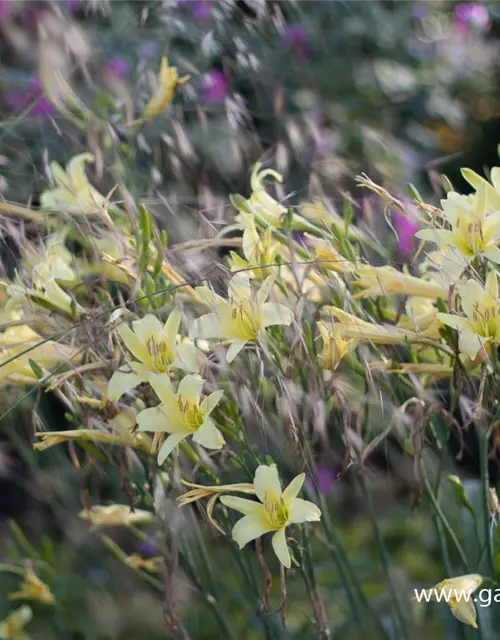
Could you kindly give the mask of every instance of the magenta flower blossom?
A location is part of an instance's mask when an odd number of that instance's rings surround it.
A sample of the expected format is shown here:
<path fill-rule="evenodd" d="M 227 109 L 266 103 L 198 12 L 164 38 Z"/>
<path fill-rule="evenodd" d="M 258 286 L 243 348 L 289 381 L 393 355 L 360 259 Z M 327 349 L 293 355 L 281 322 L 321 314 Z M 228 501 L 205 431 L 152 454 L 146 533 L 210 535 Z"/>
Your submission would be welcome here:
<path fill-rule="evenodd" d="M 79 10 L 81 6 L 81 0 L 65 0 L 65 6 L 66 10 L 70 13 L 73 13 Z"/>
<path fill-rule="evenodd" d="M 118 56 L 114 56 L 108 60 L 106 66 L 106 70 L 114 76 L 119 79 L 125 79 L 128 75 L 130 71 L 130 64 L 125 58 Z"/>
<path fill-rule="evenodd" d="M 4 106 L 13 111 L 19 111 L 28 110 L 28 116 L 43 118 L 56 114 L 56 110 L 44 94 L 42 83 L 39 77 L 35 76 L 30 83 L 25 91 L 16 91 L 6 92 L 3 97 Z"/>
<path fill-rule="evenodd" d="M 490 26 L 490 18 L 487 6 L 480 3 L 461 3 L 456 6 L 454 14 L 454 23 L 456 28 L 459 33 L 466 34 L 472 27 L 482 32 L 484 32 L 488 30 Z"/>
<path fill-rule="evenodd" d="M 295 52 L 298 57 L 307 58 L 311 56 L 311 50 L 308 36 L 304 27 L 300 25 L 291 25 L 286 27 L 283 33 L 283 39 L 291 49 Z"/>
<path fill-rule="evenodd" d="M 420 228 L 418 223 L 400 212 L 396 212 L 393 217 L 394 226 L 398 234 L 398 249 L 402 254 L 411 255 L 414 249 L 415 235 Z"/>
<path fill-rule="evenodd" d="M 207 20 L 211 16 L 213 7 L 212 6 L 212 0 L 179 0 L 177 5 L 179 8 L 188 10 L 191 13 L 195 20 L 201 22 Z"/>
<path fill-rule="evenodd" d="M 317 467 L 317 488 L 313 478 L 311 475 L 307 474 L 305 483 L 307 491 L 313 496 L 318 490 L 322 495 L 326 496 L 332 492 L 336 481 L 336 470 L 331 466 L 327 466 L 323 464 L 319 464 Z"/>
<path fill-rule="evenodd" d="M 8 20 L 11 16 L 13 7 L 12 6 L 12 0 L 0 0 L 0 23 L 4 20 Z"/>
<path fill-rule="evenodd" d="M 228 82 L 222 70 L 217 70 L 215 69 L 208 72 L 202 76 L 202 83 L 201 100 L 206 103 L 217 103 L 224 102 L 228 94 L 229 90 Z"/>

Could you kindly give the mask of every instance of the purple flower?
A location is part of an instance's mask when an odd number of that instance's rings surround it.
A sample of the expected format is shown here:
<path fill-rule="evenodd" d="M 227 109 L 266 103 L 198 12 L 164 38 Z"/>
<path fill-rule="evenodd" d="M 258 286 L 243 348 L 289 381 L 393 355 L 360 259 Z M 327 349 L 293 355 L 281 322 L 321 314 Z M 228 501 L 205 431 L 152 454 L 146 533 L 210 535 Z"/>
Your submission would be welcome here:
<path fill-rule="evenodd" d="M 454 14 L 454 22 L 456 27 L 459 32 L 464 34 L 468 32 L 471 27 L 483 32 L 488 30 L 490 26 L 490 18 L 488 8 L 484 5 L 480 3 L 461 3 L 456 6 Z"/>
<path fill-rule="evenodd" d="M 416 233 L 420 227 L 416 221 L 409 218 L 401 212 L 396 212 L 393 217 L 394 225 L 399 236 L 398 245 L 398 250 L 405 255 L 411 255 L 414 249 L 414 238 Z"/>
<path fill-rule="evenodd" d="M 140 555 L 144 558 L 150 558 L 154 557 L 158 555 L 158 543 L 154 534 L 149 534 L 147 540 L 140 541 L 137 546 L 137 549 Z"/>
<path fill-rule="evenodd" d="M 44 118 L 56 114 L 56 109 L 44 94 L 42 83 L 39 77 L 35 76 L 30 83 L 25 91 L 16 91 L 6 92 L 3 97 L 3 101 L 6 107 L 13 111 L 19 111 L 28 110 L 28 115 L 35 117 Z"/>
<path fill-rule="evenodd" d="M 427 17 L 429 12 L 427 7 L 421 4 L 419 4 L 413 8 L 412 13 L 413 16 L 418 19 L 423 20 Z"/>
<path fill-rule="evenodd" d="M 108 60 L 106 66 L 106 70 L 117 78 L 120 79 L 125 79 L 128 75 L 130 71 L 130 63 L 125 58 L 118 56 L 114 56 Z"/>
<path fill-rule="evenodd" d="M 310 494 L 314 494 L 318 491 L 325 496 L 332 492 L 336 479 L 336 470 L 332 467 L 322 464 L 318 465 L 316 470 L 317 476 L 317 489 L 316 488 L 316 484 L 312 476 L 308 474 L 306 478 L 306 489 Z"/>
<path fill-rule="evenodd" d="M 194 18 L 196 20 L 200 22 L 207 20 L 211 16 L 212 12 L 212 0 L 179 0 L 177 6 L 182 9 L 190 12 Z"/>
<path fill-rule="evenodd" d="M 12 0 L 0 0 L 0 22 L 4 20 L 8 20 L 10 17 L 12 13 Z"/>
<path fill-rule="evenodd" d="M 65 0 L 64 4 L 67 11 L 72 14 L 79 10 L 81 5 L 81 0 Z"/>
<path fill-rule="evenodd" d="M 208 72 L 202 76 L 202 85 L 201 100 L 206 103 L 217 103 L 224 102 L 228 94 L 229 88 L 227 80 L 222 70 L 217 70 L 215 69 Z"/>
<path fill-rule="evenodd" d="M 311 52 L 308 35 L 303 26 L 299 25 L 290 25 L 285 28 L 283 35 L 284 40 L 289 47 L 292 48 L 297 55 L 302 58 L 306 58 L 310 57 Z"/>

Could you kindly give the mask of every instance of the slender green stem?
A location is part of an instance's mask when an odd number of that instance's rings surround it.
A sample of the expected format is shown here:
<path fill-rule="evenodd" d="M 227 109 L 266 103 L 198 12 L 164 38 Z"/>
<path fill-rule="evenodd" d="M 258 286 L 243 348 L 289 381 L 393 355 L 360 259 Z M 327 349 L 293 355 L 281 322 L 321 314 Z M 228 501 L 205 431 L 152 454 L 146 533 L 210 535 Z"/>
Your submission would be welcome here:
<path fill-rule="evenodd" d="M 306 587 L 308 591 L 313 609 L 316 622 L 317 636 L 322 640 L 328 640 L 330 637 L 330 633 L 325 616 L 324 606 L 318 588 L 310 545 L 309 534 L 306 524 L 302 528 L 302 539 L 303 553 L 302 557 L 303 563 L 303 570 Z"/>
<path fill-rule="evenodd" d="M 332 553 L 333 559 L 338 569 L 345 587 L 348 600 L 356 620 L 360 628 L 363 629 L 363 617 L 360 617 L 359 603 L 366 609 L 375 627 L 379 633 L 379 637 L 389 639 L 389 635 L 381 623 L 380 619 L 376 612 L 372 607 L 363 591 L 360 583 L 348 560 L 348 555 L 339 535 L 333 526 L 328 514 L 328 509 L 323 496 L 319 492 L 318 497 L 321 506 L 322 516 L 322 520 L 329 547 Z"/>
<path fill-rule="evenodd" d="M 487 553 L 488 567 L 492 579 L 496 580 L 496 576 L 494 559 L 493 538 L 490 534 L 488 499 L 489 495 L 489 481 L 488 456 L 489 430 L 485 432 L 478 431 L 480 462 L 481 495 L 482 507 L 483 525 L 486 549 Z"/>
<path fill-rule="evenodd" d="M 435 496 L 434 492 L 428 478 L 424 463 L 422 461 L 421 466 L 425 489 L 431 501 L 433 507 L 437 516 L 440 520 L 453 543 L 456 549 L 465 570 L 468 571 L 468 564 L 467 557 L 455 533 Z"/>
<path fill-rule="evenodd" d="M 398 592 L 392 578 L 389 558 L 377 520 L 370 493 L 366 485 L 366 481 L 362 474 L 357 474 L 357 478 L 363 494 L 370 516 L 381 561 L 387 580 L 397 620 L 399 624 L 401 633 L 399 637 L 403 640 L 409 638 L 406 618 L 402 610 Z"/>

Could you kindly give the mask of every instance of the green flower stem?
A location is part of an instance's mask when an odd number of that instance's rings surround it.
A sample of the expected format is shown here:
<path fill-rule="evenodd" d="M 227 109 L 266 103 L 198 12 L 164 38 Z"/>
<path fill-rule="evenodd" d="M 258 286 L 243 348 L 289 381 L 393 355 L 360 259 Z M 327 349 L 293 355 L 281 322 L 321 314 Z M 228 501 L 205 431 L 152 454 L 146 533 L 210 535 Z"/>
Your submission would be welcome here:
<path fill-rule="evenodd" d="M 26 572 L 24 571 L 26 570 L 21 567 L 19 567 L 15 565 L 4 563 L 0 563 L 0 572 L 4 572 L 13 573 L 20 576 L 24 577 Z"/>
<path fill-rule="evenodd" d="M 407 621 L 402 609 L 397 589 L 392 579 L 391 572 L 390 561 L 377 520 L 369 490 L 367 489 L 365 477 L 361 473 L 357 473 L 357 479 L 359 484 L 369 512 L 381 561 L 387 580 L 397 620 L 399 624 L 401 635 L 398 636 L 401 640 L 408 639 L 409 635 L 407 625 Z"/>
<path fill-rule="evenodd" d="M 100 536 L 103 543 L 107 548 L 117 559 L 144 579 L 152 586 L 162 592 L 163 590 L 163 586 L 162 582 L 147 572 L 140 569 L 136 569 L 128 564 L 128 555 L 108 536 L 104 534 Z"/>
<path fill-rule="evenodd" d="M 318 491 L 317 498 L 320 504 L 322 515 L 322 521 L 328 543 L 328 547 L 332 553 L 333 560 L 339 570 L 349 603 L 359 628 L 363 630 L 364 624 L 364 618 L 359 609 L 359 602 L 367 610 L 375 628 L 378 630 L 380 638 L 390 639 L 389 635 L 381 623 L 378 615 L 373 609 L 364 593 L 357 577 L 348 560 L 348 555 L 340 537 L 336 530 L 333 526 L 329 517 L 327 504 L 322 494 Z"/>
<path fill-rule="evenodd" d="M 198 468 L 206 474 L 214 483 L 218 483 L 218 478 L 212 471 L 210 468 L 203 464 L 200 464 L 200 457 L 189 443 L 184 440 L 179 443 L 179 447 L 186 457 L 194 466 L 198 466 Z"/>
<path fill-rule="evenodd" d="M 443 528 L 442 522 L 437 515 L 434 515 L 434 521 L 436 528 L 441 557 L 444 567 L 446 576 L 453 576 L 453 569 L 450 561 L 446 537 Z M 455 622 L 454 627 L 458 630 L 461 640 L 467 640 L 467 634 L 464 625 L 454 618 Z M 478 638 L 482 638 L 481 637 L 478 632 Z M 478 628 L 476 631 L 481 632 Z"/>
<path fill-rule="evenodd" d="M 440 520 L 456 549 L 462 563 L 463 567 L 467 572 L 471 572 L 468 563 L 467 557 L 458 539 L 446 516 L 442 510 L 433 490 L 428 478 L 424 463 L 422 460 L 421 465 L 422 475 L 426 492 L 430 499 L 436 515 Z"/>
<path fill-rule="evenodd" d="M 478 429 L 480 469 L 482 512 L 483 518 L 483 525 L 487 555 L 488 567 L 491 578 L 496 581 L 496 575 L 494 557 L 493 538 L 490 534 L 489 513 L 488 503 L 489 491 L 488 449 L 490 432 L 489 428 L 483 433 L 481 429 Z"/>
<path fill-rule="evenodd" d="M 308 526 L 304 524 L 301 528 L 302 532 L 302 538 L 303 556 L 302 554 L 303 565 L 301 568 L 303 572 L 306 585 L 313 609 L 316 622 L 317 637 L 323 640 L 328 640 L 331 636 L 325 616 L 324 606 L 318 588 L 310 545 Z"/>
<path fill-rule="evenodd" d="M 202 586 L 185 553 L 180 548 L 179 553 L 179 563 L 188 576 L 199 593 L 211 609 L 227 635 L 225 637 L 230 640 L 234 640 L 234 636 L 228 622 L 219 607 L 217 600 Z M 129 529 L 136 537 L 142 541 L 148 540 L 149 535 L 134 525 L 130 525 Z M 165 549 L 159 549 L 165 555 Z M 162 583 L 161 590 L 164 591 L 164 586 Z M 118 548 L 122 554 L 121 549 Z M 117 550 L 111 550 L 115 552 Z"/>
<path fill-rule="evenodd" d="M 42 557 L 39 551 L 29 542 L 21 528 L 14 520 L 9 520 L 8 525 L 10 532 L 19 546 L 31 559 L 42 560 Z"/>

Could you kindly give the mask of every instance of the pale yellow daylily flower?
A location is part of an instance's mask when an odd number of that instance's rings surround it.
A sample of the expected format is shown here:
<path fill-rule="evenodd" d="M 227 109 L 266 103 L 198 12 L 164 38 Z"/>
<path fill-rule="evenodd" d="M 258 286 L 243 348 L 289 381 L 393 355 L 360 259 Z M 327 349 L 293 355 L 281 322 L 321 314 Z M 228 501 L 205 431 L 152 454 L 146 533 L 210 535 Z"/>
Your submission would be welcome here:
<path fill-rule="evenodd" d="M 458 620 L 477 629 L 477 616 L 472 595 L 482 583 L 484 579 L 481 575 L 475 574 L 469 574 L 452 578 L 446 579 L 425 591 L 430 599 L 446 602 L 450 608 L 452 613 Z"/>
<path fill-rule="evenodd" d="M 199 349 L 192 343 L 185 343 L 177 344 L 176 340 L 182 315 L 178 309 L 174 309 L 163 326 L 155 315 L 149 314 L 139 320 L 132 323 L 133 330 L 124 323 L 118 326 L 117 330 L 123 342 L 136 360 L 129 360 L 126 365 L 113 374 L 109 383 L 109 397 L 111 401 L 116 401 L 125 393 L 133 389 L 142 382 L 147 382 L 150 373 L 169 373 L 171 369 L 177 368 L 192 372 L 198 372 L 203 365 L 205 358 Z"/>
<path fill-rule="evenodd" d="M 323 202 L 319 200 L 303 201 L 299 205 L 302 216 L 319 226 L 320 228 L 329 230 L 334 223 L 339 230 L 345 229 L 345 220 L 331 205 L 327 208 Z M 367 233 L 361 229 L 355 224 L 351 224 L 348 229 L 348 238 L 355 238 L 362 241 L 368 241 L 369 237 Z"/>
<path fill-rule="evenodd" d="M 75 362 L 77 351 L 72 348 L 53 341 L 43 341 L 42 337 L 26 325 L 9 327 L 0 334 L 0 381 L 8 381 L 12 383 L 21 384 L 32 383 L 38 380 L 29 362 L 30 359 L 37 363 L 43 370 L 47 370 L 65 362 Z"/>
<path fill-rule="evenodd" d="M 250 183 L 252 192 L 249 199 L 238 198 L 232 198 L 231 201 L 241 214 L 236 219 L 242 222 L 244 215 L 257 215 L 269 225 L 275 228 L 280 228 L 283 224 L 287 209 L 273 198 L 265 189 L 262 182 L 267 176 L 271 176 L 280 183 L 283 179 L 282 175 L 272 169 L 261 169 L 262 164 L 258 163 L 254 167 L 251 174 Z"/>
<path fill-rule="evenodd" d="M 321 368 L 327 371 L 331 371 L 336 369 L 342 360 L 356 344 L 355 340 L 349 339 L 345 340 L 340 334 L 337 328 L 337 323 L 329 323 L 322 321 L 318 321 L 317 325 L 323 344 L 322 349 L 318 356 L 319 363 Z"/>
<path fill-rule="evenodd" d="M 487 277 L 484 289 L 477 281 L 471 280 L 459 287 L 462 308 L 466 317 L 453 314 L 443 313 L 437 313 L 437 319 L 449 326 L 459 331 L 459 350 L 473 360 L 481 349 L 487 342 L 500 343 L 500 301 L 498 297 L 498 282 L 496 272 L 491 271 Z"/>
<path fill-rule="evenodd" d="M 149 523 L 155 519 L 155 515 L 151 512 L 134 508 L 133 511 L 129 505 L 115 504 L 109 505 L 95 505 L 89 510 L 84 510 L 79 513 L 79 517 L 90 522 L 94 528 L 99 528 L 109 526 L 125 526 Z"/>
<path fill-rule="evenodd" d="M 9 614 L 7 618 L 0 622 L 0 640 L 29 640 L 29 635 L 24 632 L 24 628 L 31 620 L 33 616 L 32 609 L 26 605 L 21 606 L 21 607 Z"/>
<path fill-rule="evenodd" d="M 462 255 L 454 248 L 446 250 L 442 249 L 428 253 L 422 264 L 422 271 L 425 277 L 438 284 L 449 292 L 450 287 L 455 286 L 459 283 L 462 276 L 469 264 L 469 260 Z"/>
<path fill-rule="evenodd" d="M 32 287 L 25 286 L 20 280 L 6 285 L 6 291 L 9 297 L 5 310 L 12 310 L 29 304 L 51 309 L 55 311 L 60 311 L 69 316 L 85 312 L 84 308 L 78 303 L 59 285 L 53 276 L 44 281 L 38 280 L 34 282 Z"/>
<path fill-rule="evenodd" d="M 192 436 L 193 441 L 206 448 L 216 450 L 221 448 L 226 442 L 210 416 L 223 395 L 222 391 L 216 391 L 202 399 L 201 394 L 202 388 L 205 381 L 198 375 L 187 375 L 180 381 L 177 393 L 173 391 L 170 381 L 167 375 L 152 374 L 148 380 L 161 401 L 159 406 L 143 410 L 136 416 L 140 431 L 170 434 L 161 447 L 158 456 L 158 464 L 161 465 L 179 443 L 187 437 Z"/>
<path fill-rule="evenodd" d="M 488 213 L 500 210 L 500 167 L 493 167 L 490 172 L 491 183 L 472 170 L 464 167 L 461 172 L 465 180 L 478 191 L 482 188 L 485 188 L 487 199 L 486 207 Z"/>
<path fill-rule="evenodd" d="M 233 537 L 240 549 L 249 542 L 268 532 L 275 532 L 272 538 L 272 546 L 280 562 L 288 569 L 291 565 L 291 559 L 287 544 L 285 531 L 287 526 L 306 522 L 319 521 L 321 517 L 321 510 L 311 502 L 297 498 L 305 479 L 304 473 L 297 476 L 286 488 L 282 490 L 277 467 L 273 465 L 261 465 L 257 468 L 254 479 L 255 492 L 260 502 L 232 496 L 221 495 L 220 501 L 229 508 L 237 510 L 245 516 L 234 525 L 232 532 Z"/>
<path fill-rule="evenodd" d="M 22 599 L 29 600 L 34 600 L 44 604 L 51 605 L 56 604 L 56 600 L 49 587 L 34 573 L 32 569 L 28 569 L 26 572 L 25 580 L 21 586 L 20 590 L 8 596 L 10 600 Z"/>
<path fill-rule="evenodd" d="M 365 298 L 379 296 L 386 296 L 390 294 L 395 294 L 421 297 L 434 299 L 439 298 L 447 299 L 448 294 L 448 290 L 437 283 L 423 280 L 405 273 L 401 272 L 390 266 L 375 267 L 370 265 L 359 265 L 356 270 L 359 276 L 354 283 L 363 289 L 354 295 L 352 299 Z"/>
<path fill-rule="evenodd" d="M 500 210 L 489 213 L 487 211 L 487 189 L 482 185 L 476 194 L 466 195 L 461 195 L 454 192 L 449 192 L 446 199 L 441 200 L 442 216 L 451 228 L 447 229 L 430 228 L 421 230 L 416 233 L 417 238 L 433 242 L 442 247 L 451 247 L 456 249 L 461 255 L 470 260 L 477 256 L 482 256 L 496 263 L 500 263 L 500 250 L 497 246 L 500 242 Z"/>
<path fill-rule="evenodd" d="M 379 325 L 365 321 L 336 307 L 330 306 L 326 306 L 321 309 L 339 321 L 335 327 L 338 336 L 344 339 L 354 339 L 358 341 L 371 342 L 377 344 L 403 344 L 418 340 L 421 336 L 415 332 L 388 325 Z"/>
<path fill-rule="evenodd" d="M 438 310 L 431 299 L 420 297 L 410 297 L 406 302 L 405 308 L 406 314 L 402 316 L 398 324 L 402 329 L 408 329 L 420 333 L 425 337 L 437 340 L 440 336 L 439 331 L 440 324 L 437 318 Z"/>
<path fill-rule="evenodd" d="M 167 57 L 162 57 L 158 81 L 158 85 L 157 89 L 145 107 L 142 117 L 144 121 L 150 120 L 161 114 L 173 100 L 178 85 L 182 85 L 190 79 L 189 75 L 179 78 L 177 67 L 171 67 L 169 66 Z"/>
<path fill-rule="evenodd" d="M 244 229 L 242 247 L 245 259 L 241 257 L 234 251 L 230 251 L 230 271 L 237 271 L 247 270 L 250 278 L 257 277 L 264 278 L 272 274 L 276 267 L 276 258 L 278 251 L 279 243 L 273 241 L 272 231 L 272 227 L 268 227 L 260 237 L 255 225 L 253 216 L 246 214 L 242 214 Z"/>
<path fill-rule="evenodd" d="M 231 363 L 247 342 L 263 338 L 267 327 L 275 325 L 290 325 L 293 319 L 293 312 L 283 304 L 266 302 L 274 282 L 274 277 L 270 276 L 264 281 L 257 293 L 252 291 L 248 274 L 242 273 L 234 275 L 228 286 L 228 296 L 227 300 L 216 294 L 207 287 L 197 287 L 196 291 L 200 298 L 213 308 L 213 312 L 205 315 L 195 321 L 191 334 L 193 338 L 217 338 L 233 341 L 227 352 L 227 361 Z"/>
<path fill-rule="evenodd" d="M 150 439 L 145 434 L 122 431 L 124 432 L 111 433 L 105 430 L 91 429 L 72 429 L 61 431 L 53 431 L 35 432 L 34 436 L 41 439 L 33 444 L 33 448 L 39 451 L 43 451 L 52 447 L 68 441 L 97 443 L 113 445 L 121 447 L 130 447 L 136 449 L 142 453 L 150 454 L 152 444 Z M 113 423 L 120 414 L 111 421 L 113 427 L 117 422 Z M 133 427 L 136 424 L 135 417 Z"/>
<path fill-rule="evenodd" d="M 308 246 L 312 251 L 316 262 L 321 269 L 332 271 L 339 273 L 349 273 L 355 270 L 355 265 L 340 255 L 330 242 L 323 238 L 318 237 L 308 233 L 304 233 L 305 238 Z"/>
<path fill-rule="evenodd" d="M 94 163 L 95 159 L 91 153 L 84 153 L 71 158 L 65 170 L 56 162 L 52 162 L 50 168 L 55 187 L 41 194 L 41 209 L 50 212 L 65 212 L 77 215 L 85 215 L 101 212 L 106 203 L 106 198 L 95 189 L 89 182 L 85 172 L 85 163 Z"/>
<path fill-rule="evenodd" d="M 52 234 L 46 241 L 42 253 L 29 247 L 23 260 L 23 266 L 30 275 L 32 281 L 36 288 L 42 288 L 47 281 L 53 278 L 60 284 L 71 284 L 75 282 L 76 274 L 71 265 L 73 258 L 72 254 L 65 245 L 67 230 L 62 231 L 64 232 Z"/>

